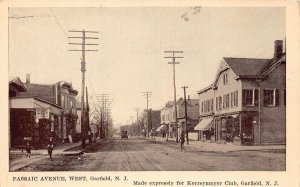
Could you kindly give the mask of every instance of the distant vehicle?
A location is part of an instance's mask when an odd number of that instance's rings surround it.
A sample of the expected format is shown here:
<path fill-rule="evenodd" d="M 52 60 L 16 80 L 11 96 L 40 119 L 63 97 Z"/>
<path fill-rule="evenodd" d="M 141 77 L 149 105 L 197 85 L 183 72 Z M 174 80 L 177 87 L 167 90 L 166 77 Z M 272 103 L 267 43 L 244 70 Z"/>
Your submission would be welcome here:
<path fill-rule="evenodd" d="M 121 138 L 127 138 L 128 140 L 128 132 L 126 131 L 121 131 Z"/>

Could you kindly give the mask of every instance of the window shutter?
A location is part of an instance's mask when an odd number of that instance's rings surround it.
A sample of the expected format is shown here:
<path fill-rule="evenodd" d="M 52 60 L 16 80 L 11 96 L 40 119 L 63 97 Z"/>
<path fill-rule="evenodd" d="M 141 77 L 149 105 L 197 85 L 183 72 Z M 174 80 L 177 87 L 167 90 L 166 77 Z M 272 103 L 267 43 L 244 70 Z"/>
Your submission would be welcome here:
<path fill-rule="evenodd" d="M 258 90 L 259 89 L 254 89 L 254 105 L 257 106 L 258 106 L 258 98 L 259 100 L 258 96 L 259 97 Z"/>
<path fill-rule="evenodd" d="M 279 89 L 275 89 L 275 106 L 278 106 L 279 104 Z"/>
<path fill-rule="evenodd" d="M 242 105 L 245 106 L 246 102 L 245 91 L 243 88 L 242 93 Z"/>
<path fill-rule="evenodd" d="M 267 91 L 265 90 L 263 90 L 263 100 L 264 98 L 263 103 L 264 101 L 264 106 L 267 106 Z"/>
<path fill-rule="evenodd" d="M 233 92 L 231 92 L 230 96 L 231 94 L 231 97 L 230 100 L 231 98 L 230 103 L 232 108 L 233 106 Z"/>
<path fill-rule="evenodd" d="M 236 91 L 236 106 L 238 106 L 238 91 Z"/>

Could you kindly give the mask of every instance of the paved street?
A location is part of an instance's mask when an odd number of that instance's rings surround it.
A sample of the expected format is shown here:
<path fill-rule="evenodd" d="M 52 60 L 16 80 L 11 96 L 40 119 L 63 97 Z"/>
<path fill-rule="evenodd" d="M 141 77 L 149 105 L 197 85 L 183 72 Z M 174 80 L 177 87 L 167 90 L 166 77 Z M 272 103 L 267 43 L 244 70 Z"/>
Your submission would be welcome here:
<path fill-rule="evenodd" d="M 126 139 L 112 138 L 106 140 L 95 146 L 87 150 L 83 155 L 77 156 L 70 156 L 56 155 L 51 162 L 48 157 L 41 158 L 22 168 L 16 171 L 173 171 L 177 170 L 182 171 L 198 171 L 221 170 L 280 170 L 285 170 L 285 150 L 246 151 L 239 151 L 223 153 L 221 152 L 203 152 L 187 146 L 185 151 L 180 151 L 179 145 L 172 141 L 164 142 L 139 138 Z"/>

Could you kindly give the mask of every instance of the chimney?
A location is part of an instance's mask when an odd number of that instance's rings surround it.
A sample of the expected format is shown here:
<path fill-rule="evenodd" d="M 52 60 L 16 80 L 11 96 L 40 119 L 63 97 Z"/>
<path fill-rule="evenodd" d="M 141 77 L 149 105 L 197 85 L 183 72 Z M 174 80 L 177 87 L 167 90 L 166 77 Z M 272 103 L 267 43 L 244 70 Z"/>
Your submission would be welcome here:
<path fill-rule="evenodd" d="M 274 59 L 279 59 L 283 53 L 283 41 L 281 40 L 275 40 L 274 42 L 275 46 L 274 51 Z"/>
<path fill-rule="evenodd" d="M 26 84 L 30 84 L 30 74 L 26 74 Z"/>

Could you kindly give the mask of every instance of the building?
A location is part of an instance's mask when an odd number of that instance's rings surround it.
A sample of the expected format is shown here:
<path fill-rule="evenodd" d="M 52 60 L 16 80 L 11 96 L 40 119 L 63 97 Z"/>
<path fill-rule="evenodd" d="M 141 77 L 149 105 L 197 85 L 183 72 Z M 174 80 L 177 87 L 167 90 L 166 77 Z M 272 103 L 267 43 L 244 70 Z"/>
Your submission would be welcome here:
<path fill-rule="evenodd" d="M 161 109 L 161 123 L 160 121 L 161 126 L 159 127 L 158 131 L 164 131 L 168 133 L 168 136 L 173 137 L 173 134 L 175 137 L 175 130 L 174 125 L 171 124 L 171 120 L 172 108 L 174 105 L 174 101 L 168 101 L 163 109 Z"/>
<path fill-rule="evenodd" d="M 77 91 L 73 89 L 71 84 L 64 81 L 61 81 L 57 83 L 48 85 L 44 84 L 34 84 L 30 83 L 30 77 L 28 74 L 24 86 L 27 92 L 20 92 L 15 94 L 14 97 L 10 97 L 11 107 L 11 120 L 10 122 L 12 143 L 16 138 L 17 135 L 20 140 L 25 137 L 29 137 L 33 140 L 34 139 L 36 145 L 42 145 L 46 143 L 50 136 L 54 136 L 57 143 L 60 142 L 72 141 L 72 137 L 76 130 L 76 122 L 77 116 L 75 108 L 75 98 L 78 93 Z M 15 129 L 22 129 L 19 133 L 15 133 Z M 27 135 L 23 133 L 28 132 Z"/>
<path fill-rule="evenodd" d="M 144 135 L 148 132 L 150 136 L 151 131 L 152 132 L 155 133 L 157 128 L 160 126 L 161 120 L 161 112 L 160 110 L 156 110 L 150 109 L 148 111 L 148 117 L 147 114 L 147 110 L 145 109 L 140 116 L 140 120 L 142 120 L 138 123 L 140 124 L 139 129 Z M 147 120 L 148 118 L 148 122 Z"/>
<path fill-rule="evenodd" d="M 275 40 L 275 48 L 274 57 L 270 59 L 236 58 L 223 58 L 221 62 L 214 81 L 211 85 L 199 91 L 199 104 L 200 122 L 195 128 L 199 133 L 200 139 L 204 141 L 223 142 L 232 142 L 236 144 L 249 145 L 278 144 L 285 144 L 286 140 L 286 56 L 282 40 Z"/>
<path fill-rule="evenodd" d="M 187 112 L 187 116 L 188 132 L 192 132 L 194 131 L 194 127 L 198 124 L 199 118 L 199 99 L 190 99 L 190 96 L 188 96 L 187 100 L 186 98 Z M 177 102 L 177 106 L 178 128 L 179 134 L 183 132 L 183 131 L 186 132 L 186 128 L 185 109 L 185 102 L 183 98 L 180 98 Z"/>
<path fill-rule="evenodd" d="M 175 122 L 175 109 L 174 102 L 172 101 L 168 101 L 163 109 L 161 109 L 161 123 L 160 127 L 158 127 L 157 131 L 167 131 L 170 138 L 171 137 L 176 137 L 176 128 L 178 128 L 178 131 L 179 135 L 182 131 L 186 132 L 185 113 L 185 103 L 183 98 L 179 98 L 176 103 L 177 107 L 177 121 L 178 127 L 176 127 Z M 187 101 L 187 107 L 188 131 L 190 132 L 194 131 L 194 127 L 198 124 L 199 112 L 198 114 L 199 108 L 199 100 L 197 99 L 191 99 L 189 95 L 186 101 Z"/>

